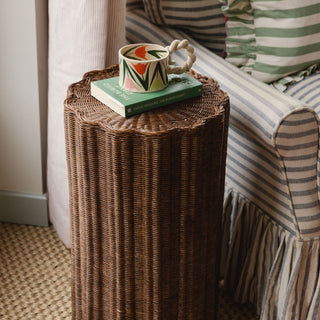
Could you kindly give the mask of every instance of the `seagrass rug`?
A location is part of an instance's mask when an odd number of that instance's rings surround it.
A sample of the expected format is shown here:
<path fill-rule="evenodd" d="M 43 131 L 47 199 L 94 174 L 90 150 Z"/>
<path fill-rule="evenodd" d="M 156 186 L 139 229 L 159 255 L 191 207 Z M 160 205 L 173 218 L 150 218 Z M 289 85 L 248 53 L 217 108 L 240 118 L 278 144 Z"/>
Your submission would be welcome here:
<path fill-rule="evenodd" d="M 0 320 L 23 320 L 27 319 L 38 320 L 71 320 L 70 272 L 70 252 L 59 239 L 52 226 L 48 227 L 39 227 L 4 223 L 0 223 Z M 241 305 L 233 303 L 232 299 L 220 291 L 218 316 L 218 320 L 253 320 L 257 318 L 252 307 L 248 305 Z"/>

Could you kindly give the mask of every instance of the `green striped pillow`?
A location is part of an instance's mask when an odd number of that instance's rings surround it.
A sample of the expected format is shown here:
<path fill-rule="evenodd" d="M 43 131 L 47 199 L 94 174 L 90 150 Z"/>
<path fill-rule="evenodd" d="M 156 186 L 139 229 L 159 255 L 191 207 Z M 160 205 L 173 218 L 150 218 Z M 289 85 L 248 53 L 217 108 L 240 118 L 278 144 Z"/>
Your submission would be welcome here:
<path fill-rule="evenodd" d="M 227 31 L 226 46 L 227 60 L 233 64 L 242 67 L 246 72 L 250 73 L 255 61 L 255 54 L 253 53 L 255 45 L 254 25 L 252 7 L 251 9 L 250 0 L 245 0 L 241 1 L 237 0 L 229 0 L 226 5 L 222 6 L 222 10 L 227 18 Z"/>
<path fill-rule="evenodd" d="M 228 34 L 226 42 L 227 60 L 234 64 L 239 66 L 255 78 L 265 82 L 271 82 L 280 79 L 287 75 L 295 73 L 312 65 L 320 63 L 320 0 L 229 0 L 222 10 L 228 18 Z"/>
<path fill-rule="evenodd" d="M 217 0 L 143 0 L 146 14 L 149 20 L 153 23 L 159 25 L 165 25 L 182 29 L 187 32 L 196 40 L 200 43 L 213 51 L 220 56 L 224 55 L 225 51 L 225 41 L 226 35 L 225 22 L 225 18 L 221 11 L 221 3 Z"/>

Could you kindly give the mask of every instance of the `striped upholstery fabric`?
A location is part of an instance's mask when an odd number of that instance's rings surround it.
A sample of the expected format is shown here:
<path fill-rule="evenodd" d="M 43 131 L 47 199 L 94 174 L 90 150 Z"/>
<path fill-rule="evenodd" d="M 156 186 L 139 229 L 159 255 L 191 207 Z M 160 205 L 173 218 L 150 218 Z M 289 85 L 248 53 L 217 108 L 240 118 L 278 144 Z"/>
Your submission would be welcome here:
<path fill-rule="evenodd" d="M 222 6 L 222 11 L 227 18 L 227 22 L 226 55 L 227 53 L 226 59 L 231 63 L 239 67 L 244 71 L 251 74 L 255 61 L 255 56 L 253 49 L 255 45 L 254 22 L 252 8 L 249 0 L 244 1 L 228 0 L 226 5 Z"/>
<path fill-rule="evenodd" d="M 233 293 L 236 301 L 254 303 L 262 320 L 275 320 L 320 319 L 320 225 L 318 144 L 319 146 L 319 120 L 316 112 L 320 107 L 319 95 L 320 75 L 316 74 L 288 89 L 285 94 L 253 78 L 205 48 L 181 30 L 155 26 L 147 21 L 142 10 L 135 10 L 127 14 L 127 38 L 129 42 L 153 42 L 166 45 L 174 39 L 187 38 L 196 49 L 197 60 L 194 67 L 197 72 L 215 78 L 230 97 L 231 108 L 226 175 L 224 219 L 224 233 L 222 267 L 226 289 Z M 178 52 L 175 59 L 179 65 L 184 59 L 184 53 Z"/>
<path fill-rule="evenodd" d="M 317 73 L 307 78 L 303 81 L 295 84 L 290 87 L 289 88 L 285 93 L 289 95 L 304 102 L 312 107 L 317 114 L 320 114 L 320 72 Z"/>
<path fill-rule="evenodd" d="M 224 55 L 225 49 L 225 39 L 226 35 L 225 24 L 225 18 L 221 10 L 221 3 L 217 0 L 144 0 L 145 11 L 149 20 L 153 23 L 159 25 L 163 25 L 180 28 L 187 32 L 200 43 L 221 56 Z"/>
<path fill-rule="evenodd" d="M 124 1 L 104 0 L 87 1 L 67 0 L 45 1 L 48 5 L 48 18 L 49 22 L 48 31 L 48 126 L 47 179 L 48 205 L 49 217 L 59 236 L 67 247 L 71 246 L 70 210 L 69 205 L 68 175 L 65 146 L 64 115 L 63 103 L 66 97 L 68 86 L 82 78 L 83 74 L 91 70 L 98 70 L 108 65 L 116 63 L 118 59 L 118 50 L 125 42 L 125 31 L 124 24 L 125 18 Z"/>
<path fill-rule="evenodd" d="M 320 4 L 319 0 L 307 0 L 303 1 L 299 0 L 248 0 L 240 1 L 230 0 L 223 10 L 225 14 L 229 17 L 228 24 L 227 53 L 231 63 L 241 66 L 255 78 L 265 82 L 271 82 L 320 62 Z"/>
<path fill-rule="evenodd" d="M 143 4 L 142 0 L 126 0 L 126 8 L 128 11 L 133 10 L 139 8 L 143 8 Z"/>

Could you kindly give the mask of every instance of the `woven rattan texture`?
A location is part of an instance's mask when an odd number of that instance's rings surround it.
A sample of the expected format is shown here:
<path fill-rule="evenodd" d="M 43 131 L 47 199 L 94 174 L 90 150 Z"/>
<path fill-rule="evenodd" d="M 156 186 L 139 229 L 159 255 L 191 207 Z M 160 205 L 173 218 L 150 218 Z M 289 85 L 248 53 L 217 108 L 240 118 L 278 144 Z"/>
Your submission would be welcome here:
<path fill-rule="evenodd" d="M 204 92 L 202 96 L 125 119 L 90 96 L 90 81 L 117 75 L 118 67 L 114 66 L 107 69 L 86 74 L 83 80 L 70 86 L 65 104 L 65 127 L 70 190 L 70 205 L 72 220 L 72 303 L 74 320 L 148 320 L 152 319 L 199 320 L 215 319 L 217 311 L 217 289 L 220 249 L 220 234 L 229 103 L 227 95 L 221 91 L 215 81 L 192 72 L 193 76 L 203 82 Z"/>

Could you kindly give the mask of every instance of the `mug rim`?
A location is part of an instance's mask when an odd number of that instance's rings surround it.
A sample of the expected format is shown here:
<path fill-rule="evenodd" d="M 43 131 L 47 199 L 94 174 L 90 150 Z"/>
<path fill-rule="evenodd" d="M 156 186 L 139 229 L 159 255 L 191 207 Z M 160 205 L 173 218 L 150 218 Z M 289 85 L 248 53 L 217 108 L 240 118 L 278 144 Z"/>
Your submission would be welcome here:
<path fill-rule="evenodd" d="M 120 57 L 128 61 L 135 63 L 147 63 L 161 61 L 166 59 L 169 57 L 169 53 L 167 49 L 161 45 L 153 43 L 135 43 L 133 44 L 129 44 L 121 47 L 118 52 Z M 153 45 L 161 48 L 165 50 L 167 53 L 165 56 L 165 57 L 147 60 L 138 60 L 130 58 L 127 57 L 122 54 L 122 51 L 126 48 L 128 48 L 132 46 L 144 46 L 147 45 Z"/>

